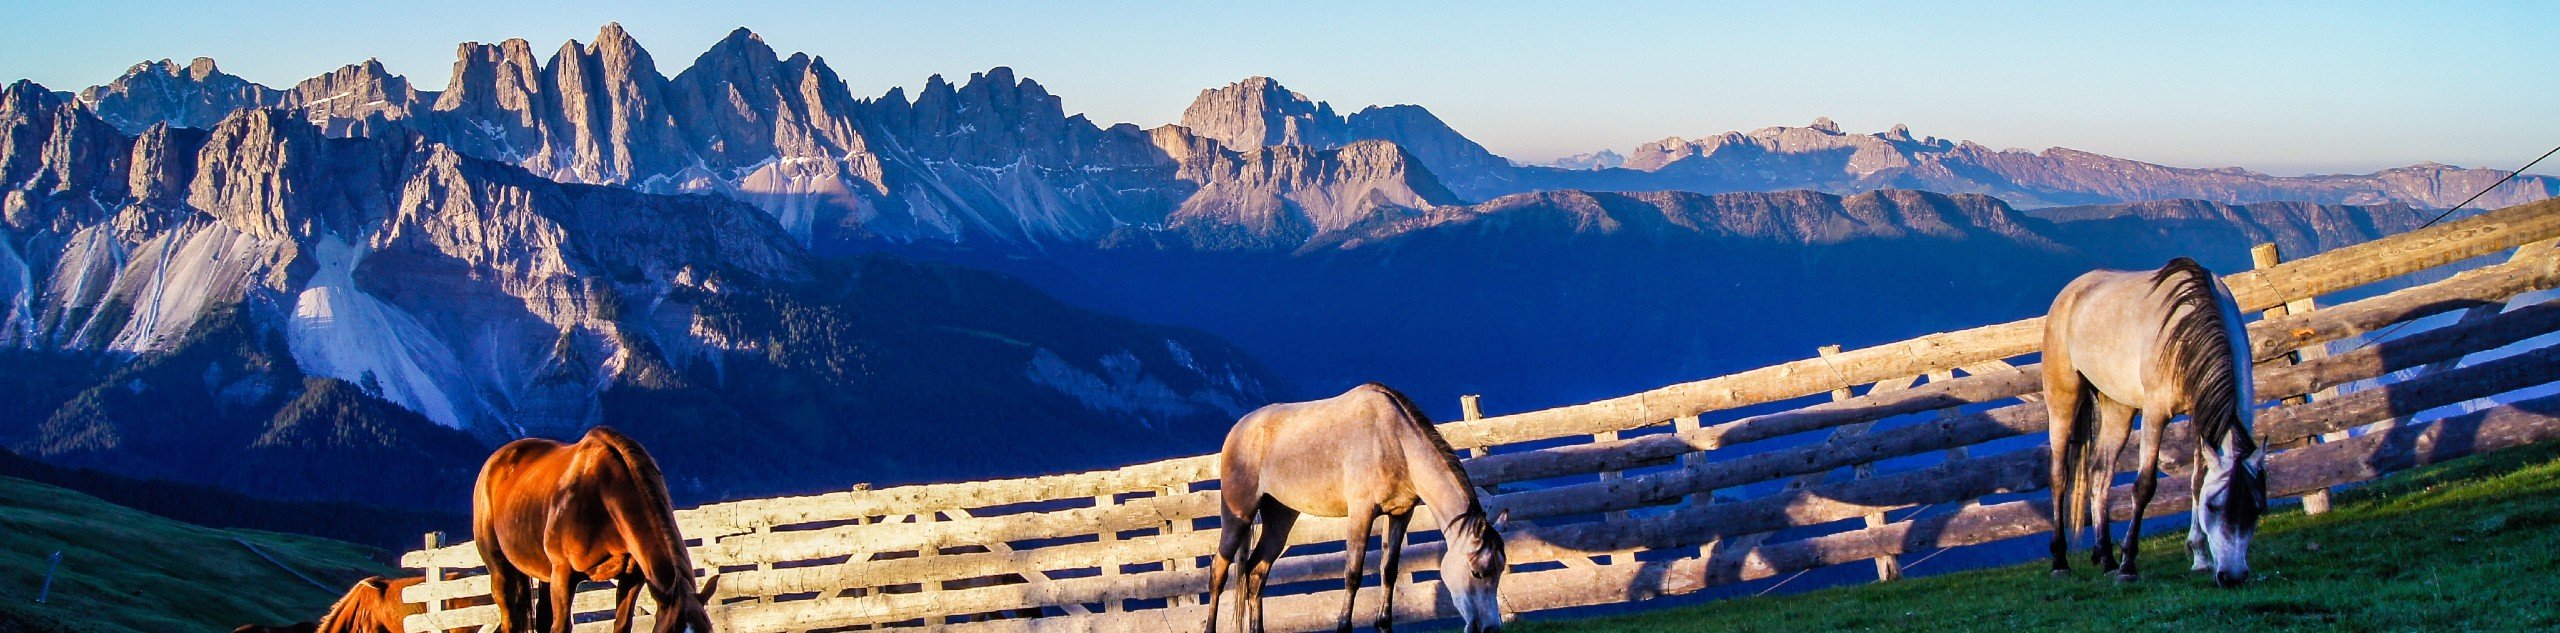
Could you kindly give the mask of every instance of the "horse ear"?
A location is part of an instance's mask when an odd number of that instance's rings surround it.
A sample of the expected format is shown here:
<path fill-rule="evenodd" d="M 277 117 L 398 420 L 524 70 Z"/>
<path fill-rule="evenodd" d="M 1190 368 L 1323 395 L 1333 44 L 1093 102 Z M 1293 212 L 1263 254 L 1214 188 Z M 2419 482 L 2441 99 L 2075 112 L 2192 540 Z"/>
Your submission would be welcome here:
<path fill-rule="evenodd" d="M 1494 526 L 1498 527 L 1506 525 L 1509 521 L 1510 515 L 1510 510 L 1507 507 L 1498 513 L 1491 522 Z"/>

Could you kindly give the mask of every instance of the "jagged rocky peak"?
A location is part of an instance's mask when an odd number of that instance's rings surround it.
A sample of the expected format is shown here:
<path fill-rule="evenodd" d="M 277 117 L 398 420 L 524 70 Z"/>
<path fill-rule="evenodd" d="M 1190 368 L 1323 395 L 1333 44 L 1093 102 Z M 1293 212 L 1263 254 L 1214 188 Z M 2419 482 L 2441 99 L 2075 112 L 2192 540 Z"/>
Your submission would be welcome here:
<path fill-rule="evenodd" d="M 1305 145 L 1327 148 L 1345 141 L 1345 123 L 1326 102 L 1316 101 L 1287 89 L 1268 77 L 1255 76 L 1219 88 L 1204 90 L 1184 112 L 1180 124 L 1229 147 L 1242 149 L 1270 145 Z"/>
<path fill-rule="evenodd" d="M 138 63 L 109 84 L 83 89 L 78 100 L 126 135 L 135 135 L 157 123 L 171 123 L 184 127 L 209 128 L 237 109 L 256 107 L 275 107 L 284 101 L 284 93 L 220 71 L 213 59 L 199 57 L 182 66 L 167 59 Z"/>
<path fill-rule="evenodd" d="M 196 172 L 197 158 L 210 134 L 204 130 L 179 127 L 164 123 L 152 127 L 134 140 L 128 190 L 138 206 L 166 209 L 174 209 L 184 204 Z M 126 228 L 153 230 L 161 228 L 156 220 Z"/>
<path fill-rule="evenodd" d="M 251 109 L 238 112 L 214 126 L 197 156 L 197 172 L 189 191 L 188 204 L 204 211 L 250 237 L 281 242 L 304 240 L 325 234 L 360 235 L 362 224 L 388 207 L 407 140 L 335 139 L 324 137 L 319 129 L 280 110 Z"/>
<path fill-rule="evenodd" d="M 297 111 L 329 136 L 369 136 L 384 132 L 388 123 L 408 119 L 415 106 L 428 102 L 429 98 L 413 88 L 406 78 L 387 71 L 378 60 L 370 58 L 361 63 L 347 65 L 331 72 L 303 81 L 289 91 L 284 105 Z"/>
<path fill-rule="evenodd" d="M 1032 79 L 1018 78 L 1012 69 L 1001 66 L 970 75 L 966 82 L 955 86 L 938 75 L 930 76 L 911 104 L 903 100 L 903 91 L 893 90 L 879 101 L 874 117 L 907 147 L 921 155 L 992 166 L 1024 161 L 1039 165 L 1064 166 L 1078 154 L 1078 145 L 1093 141 L 1100 130 L 1080 115 L 1071 117 L 1065 113 L 1063 101 Z"/>
<path fill-rule="evenodd" d="M 1182 164 L 1181 177 L 1201 185 L 1168 219 L 1168 225 L 1192 247 L 1211 249 L 1287 249 L 1301 247 L 1320 237 L 1411 215 L 1419 210 L 1460 203 L 1458 199 L 1410 154 L 1390 141 L 1364 139 L 1332 150 L 1299 145 L 1272 145 L 1246 151 L 1196 154 Z"/>
<path fill-rule="evenodd" d="M 124 160 L 131 141 L 90 113 L 69 102 L 62 95 L 29 81 L 20 80 L 0 89 L 0 193 L 0 226 L 21 230 L 43 227 L 60 229 L 101 216 L 120 195 L 125 181 Z M 110 193 L 104 198 L 88 195 L 101 189 Z"/>
<path fill-rule="evenodd" d="M 731 169 L 777 158 L 820 159 L 868 154 L 848 88 L 824 60 L 798 53 L 783 59 L 756 34 L 742 26 L 701 55 L 670 83 L 680 122 L 697 129 L 689 134 L 708 165 Z M 866 179 L 877 183 L 877 167 L 866 170 Z"/>

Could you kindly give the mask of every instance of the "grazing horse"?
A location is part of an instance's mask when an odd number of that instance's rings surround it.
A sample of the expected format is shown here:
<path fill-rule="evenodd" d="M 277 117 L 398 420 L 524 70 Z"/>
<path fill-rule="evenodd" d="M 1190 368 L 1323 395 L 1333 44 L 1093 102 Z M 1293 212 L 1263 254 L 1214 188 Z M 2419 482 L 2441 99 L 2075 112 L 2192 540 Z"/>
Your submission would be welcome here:
<path fill-rule="evenodd" d="M 2123 582 L 2138 579 L 2137 554 L 2144 511 L 2156 488 L 2163 429 L 2174 415 L 2189 414 L 2197 440 L 2191 482 L 2193 509 L 2187 543 L 2195 571 L 2212 570 L 2219 585 L 2233 587 L 2248 579 L 2247 548 L 2266 504 L 2263 456 L 2252 433 L 2254 396 L 2250 349 L 2236 301 L 2214 274 L 2188 258 L 2176 258 L 2157 271 L 2095 271 L 2077 278 L 2059 294 L 2047 319 L 2042 371 L 2050 417 L 2051 481 L 2055 530 L 2050 548 L 2055 574 L 2065 574 L 2067 548 L 2083 527 L 2095 526 L 2099 537 L 2091 560 Z M 2112 478 L 2138 412 L 2141 416 L 2134 512 L 2118 568 L 2108 516 Z"/>
<path fill-rule="evenodd" d="M 639 590 L 645 585 L 659 605 L 655 631 L 671 633 L 688 627 L 705 633 L 711 630 L 662 476 L 654 461 L 636 442 L 608 427 L 596 427 L 573 445 L 537 438 L 519 439 L 500 448 L 486 461 L 475 486 L 473 523 L 474 539 L 489 572 L 492 596 L 500 608 L 502 633 L 522 633 L 545 622 L 554 633 L 570 631 L 574 590 L 584 580 L 613 580 L 618 591 L 614 631 L 628 633 Z M 535 614 L 533 580 L 547 584 L 549 614 Z"/>
<path fill-rule="evenodd" d="M 1354 599 L 1361 582 L 1369 532 L 1375 518 L 1386 516 L 1381 579 L 1386 615 L 1374 624 L 1379 631 L 1391 631 L 1400 555 L 1416 503 L 1431 505 L 1447 545 L 1442 557 L 1440 578 L 1470 633 L 1494 631 L 1502 624 L 1497 585 L 1506 568 L 1503 541 L 1495 528 L 1504 518 L 1487 519 L 1455 454 L 1426 417 L 1403 394 L 1371 382 L 1336 397 L 1311 402 L 1272 404 L 1244 416 L 1227 436 L 1221 453 L 1222 531 L 1213 561 L 1207 631 L 1216 631 L 1218 607 L 1232 561 L 1243 559 L 1240 608 L 1252 632 L 1262 631 L 1261 595 L 1272 564 L 1286 550 L 1290 528 L 1301 514 L 1347 518 L 1345 593 L 1338 629 L 1350 631 Z M 1263 523 L 1260 539 L 1247 550 L 1247 540 L 1256 517 Z"/>
<path fill-rule="evenodd" d="M 284 626 L 244 625 L 235 629 L 233 633 L 404 633 L 403 622 L 407 617 L 424 612 L 424 605 L 407 603 L 400 599 L 400 592 L 419 583 L 422 578 L 405 578 L 393 580 L 374 575 L 359 581 L 315 623 L 307 622 Z"/>

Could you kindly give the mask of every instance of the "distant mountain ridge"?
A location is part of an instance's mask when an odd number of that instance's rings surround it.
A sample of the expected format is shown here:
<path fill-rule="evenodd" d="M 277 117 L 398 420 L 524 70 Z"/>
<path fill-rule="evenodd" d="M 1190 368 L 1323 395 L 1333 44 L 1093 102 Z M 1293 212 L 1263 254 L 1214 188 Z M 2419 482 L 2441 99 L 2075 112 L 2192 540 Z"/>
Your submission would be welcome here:
<path fill-rule="evenodd" d="M 1689 139 L 1677 137 L 1548 166 L 1519 166 L 1471 140 L 1419 105 L 1370 106 L 1346 114 L 1261 76 L 1201 92 L 1174 126 L 1102 125 L 1065 111 L 1062 100 L 1002 67 L 953 83 L 934 77 L 912 96 L 898 88 L 876 98 L 856 98 L 825 60 L 801 54 L 781 56 L 750 31 L 739 28 L 670 78 L 630 34 L 609 23 L 590 43 L 568 42 L 543 60 L 522 40 L 459 46 L 451 82 L 443 91 L 421 91 L 369 60 L 279 91 L 221 73 L 210 60 L 144 63 L 113 82 L 84 91 L 80 102 L 130 135 L 156 122 L 204 128 L 233 108 L 288 108 L 334 137 L 408 129 L 474 157 L 508 162 L 561 182 L 617 185 L 656 193 L 711 192 L 762 207 L 802 244 L 829 253 L 903 243 L 947 243 L 1011 253 L 1130 240 L 1134 232 L 1196 233 L 1205 225 L 1283 230 L 1242 241 L 1276 245 L 1304 232 L 1273 219 L 1335 215 L 1346 208 L 1270 209 L 1314 200 L 1292 191 L 1361 188 L 1357 184 L 1231 180 L 1248 172 L 1186 164 L 1203 154 L 1242 164 L 1267 147 L 1341 148 L 1363 140 L 1391 143 L 1412 163 L 1391 171 L 1430 175 L 1437 185 L 1411 184 L 1355 208 L 1389 217 L 1443 205 L 1539 191 L 1681 191 L 1705 193 L 1807 189 L 1837 194 L 1901 188 L 1990 195 L 2022 208 L 2179 199 L 2235 204 L 2277 201 L 2448 207 L 2502 177 L 2504 172 L 2425 163 L 2366 175 L 2279 177 L 2233 169 L 2174 168 L 2065 149 L 2025 152 L 1913 135 L 1903 127 L 1875 134 L 1847 134 L 1828 121 Z M 2522 175 L 2476 203 L 2494 208 L 2560 194 L 2560 179 Z M 1206 209 L 1260 215 L 1206 218 Z M 1431 189 L 1445 189 L 1455 200 L 1436 200 Z"/>

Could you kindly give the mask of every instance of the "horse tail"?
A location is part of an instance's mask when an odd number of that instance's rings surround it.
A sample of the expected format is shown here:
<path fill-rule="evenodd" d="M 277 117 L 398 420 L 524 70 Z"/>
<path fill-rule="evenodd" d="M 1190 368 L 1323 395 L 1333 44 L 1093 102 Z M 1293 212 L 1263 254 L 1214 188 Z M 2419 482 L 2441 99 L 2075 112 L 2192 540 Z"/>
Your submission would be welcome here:
<path fill-rule="evenodd" d="M 2065 475 L 2052 482 L 2063 507 L 2057 509 L 2057 530 L 2067 538 L 2077 538 L 2081 532 L 2091 526 L 2089 507 L 2095 486 L 2105 482 L 2094 482 L 2092 456 L 2096 439 L 2096 398 L 2084 377 L 2074 376 L 2075 380 L 2069 388 L 2077 390 L 2077 402 L 2067 420 L 2055 420 L 2050 423 L 2069 425 L 2068 441 L 2057 447 L 2056 458 L 2061 462 L 2056 470 Z"/>

